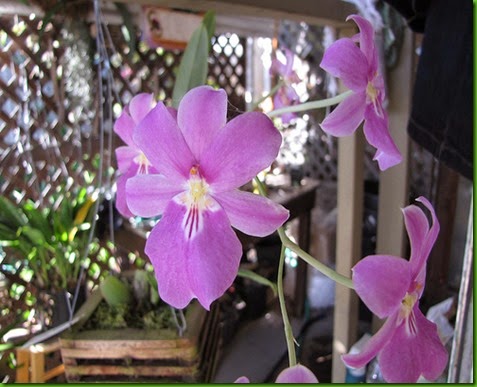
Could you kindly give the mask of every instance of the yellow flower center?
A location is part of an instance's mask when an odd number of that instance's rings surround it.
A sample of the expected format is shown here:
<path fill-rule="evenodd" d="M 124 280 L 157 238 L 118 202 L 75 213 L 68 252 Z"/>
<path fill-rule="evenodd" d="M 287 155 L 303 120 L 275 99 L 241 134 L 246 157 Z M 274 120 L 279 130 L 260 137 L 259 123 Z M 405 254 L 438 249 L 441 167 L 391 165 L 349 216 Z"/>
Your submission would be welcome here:
<path fill-rule="evenodd" d="M 373 86 L 372 82 L 368 82 L 366 89 L 367 96 L 368 96 L 371 102 L 375 105 L 377 99 L 378 93 L 377 89 Z"/>
<path fill-rule="evenodd" d="M 213 210 L 216 208 L 217 204 L 209 194 L 210 192 L 209 186 L 205 180 L 201 177 L 197 166 L 193 166 L 190 171 L 190 176 L 186 186 L 186 190 L 181 197 L 181 202 L 188 208 L 184 218 L 182 225 L 186 235 L 189 239 L 193 239 L 196 234 L 203 228 L 203 212 L 206 210 Z"/>
<path fill-rule="evenodd" d="M 148 172 L 148 170 L 151 165 L 151 164 L 143 152 L 139 152 L 141 153 L 135 157 L 134 160 L 139 166 L 138 171 L 138 173 L 143 173 L 147 174 Z"/>
<path fill-rule="evenodd" d="M 406 293 L 406 294 L 402 301 L 401 309 L 401 313 L 400 315 L 404 322 L 407 334 L 410 336 L 415 336 L 417 333 L 417 328 L 415 316 L 413 312 L 413 308 L 418 299 L 418 295 L 415 291 L 411 293 Z"/>

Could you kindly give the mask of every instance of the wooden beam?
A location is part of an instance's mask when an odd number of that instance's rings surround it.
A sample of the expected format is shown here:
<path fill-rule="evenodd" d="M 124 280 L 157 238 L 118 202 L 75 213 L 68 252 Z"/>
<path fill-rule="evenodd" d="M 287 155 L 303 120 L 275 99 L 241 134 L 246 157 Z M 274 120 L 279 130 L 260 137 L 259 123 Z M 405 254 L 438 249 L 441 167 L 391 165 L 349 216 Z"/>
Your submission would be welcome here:
<path fill-rule="evenodd" d="M 412 92 L 414 57 L 414 34 L 407 28 L 405 32 L 399 60 L 395 68 L 387 73 L 387 88 L 389 103 L 388 107 L 389 127 L 391 135 L 402 154 L 403 160 L 400 164 L 380 173 L 376 254 L 388 254 L 400 257 L 406 257 L 407 236 L 404 225 L 401 209 L 409 204 L 409 183 L 410 143 L 407 131 L 407 125 L 410 114 L 410 104 Z M 375 316 L 372 323 L 372 330 L 376 332 L 383 323 Z"/>
<path fill-rule="evenodd" d="M 405 231 L 401 209 L 409 204 L 408 191 L 409 161 L 410 146 L 407 131 L 407 125 L 410 114 L 410 104 L 412 91 L 413 69 L 413 33 L 406 28 L 399 61 L 394 69 L 387 74 L 387 89 L 389 102 L 388 107 L 389 127 L 391 135 L 402 154 L 403 160 L 400 164 L 380 173 L 377 240 L 376 254 L 389 254 L 404 257 L 407 238 Z"/>
<path fill-rule="evenodd" d="M 338 145 L 338 196 L 337 200 L 338 210 L 336 252 L 336 269 L 340 274 L 351 277 L 351 269 L 361 257 L 361 252 L 364 182 L 363 178 L 364 160 L 364 137 L 361 129 L 357 130 L 353 136 L 340 138 Z M 332 378 L 332 383 L 343 383 L 345 379 L 345 367 L 341 359 L 341 355 L 345 354 L 356 341 L 357 337 L 358 317 L 358 298 L 354 290 L 349 289 L 337 284 L 336 287 L 334 312 Z"/>
<path fill-rule="evenodd" d="M 234 0 L 233 2 L 229 0 L 116 0 L 119 2 L 135 4 L 153 5 L 170 8 L 176 8 L 202 12 L 210 10 L 214 10 L 219 15 L 227 15 L 236 17 L 243 16 L 248 16 L 278 19 L 301 21 L 311 24 L 326 25 L 337 27 L 345 26 L 345 20 L 348 15 L 356 12 L 355 6 L 347 2 L 334 0 L 284 0 L 280 1 L 272 0 Z"/>

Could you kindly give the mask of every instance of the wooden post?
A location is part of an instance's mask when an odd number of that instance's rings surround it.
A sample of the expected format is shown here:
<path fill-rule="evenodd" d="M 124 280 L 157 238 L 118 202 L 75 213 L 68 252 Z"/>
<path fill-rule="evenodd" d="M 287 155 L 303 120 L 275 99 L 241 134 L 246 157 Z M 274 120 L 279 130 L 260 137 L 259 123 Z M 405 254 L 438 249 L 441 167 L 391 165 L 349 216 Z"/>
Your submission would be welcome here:
<path fill-rule="evenodd" d="M 358 129 L 354 136 L 339 138 L 338 149 L 338 196 L 337 200 L 338 208 L 336 253 L 336 270 L 341 274 L 351 277 L 351 269 L 361 257 L 362 226 L 364 185 L 363 176 L 364 140 L 362 130 Z M 333 361 L 332 378 L 332 383 L 343 383 L 345 379 L 345 367 L 340 357 L 348 351 L 350 347 L 357 340 L 358 312 L 358 298 L 354 291 L 337 284 L 336 291 L 334 313 Z"/>
<path fill-rule="evenodd" d="M 15 382 L 18 383 L 28 383 L 30 380 L 30 354 L 29 349 L 21 348 L 17 348 L 16 351 L 17 364 Z"/>
<path fill-rule="evenodd" d="M 414 59 L 414 36 L 410 30 L 406 28 L 399 60 L 395 68 L 388 73 L 387 82 L 389 104 L 388 107 L 389 127 L 391 135 L 402 154 L 403 159 L 401 163 L 381 173 L 380 177 L 376 254 L 388 254 L 400 257 L 406 257 L 407 236 L 405 230 L 401 209 L 410 204 L 408 182 L 409 175 L 410 143 L 407 131 L 407 124 L 410 114 L 410 104 L 412 93 Z M 372 329 L 375 333 L 383 323 L 379 318 L 373 316 Z"/>

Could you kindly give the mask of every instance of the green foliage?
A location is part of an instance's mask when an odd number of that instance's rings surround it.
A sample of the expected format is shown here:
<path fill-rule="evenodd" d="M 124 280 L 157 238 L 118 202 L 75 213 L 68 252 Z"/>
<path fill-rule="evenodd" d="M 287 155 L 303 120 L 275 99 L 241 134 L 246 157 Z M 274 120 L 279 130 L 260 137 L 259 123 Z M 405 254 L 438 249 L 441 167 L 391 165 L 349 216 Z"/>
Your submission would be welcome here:
<path fill-rule="evenodd" d="M 86 251 L 91 223 L 94 215 L 93 206 L 95 199 L 87 194 L 86 189 L 82 188 L 74 192 L 60 189 L 47 208 L 37 207 L 34 202 L 28 200 L 21 206 L 16 205 L 6 197 L 0 197 L 0 246 L 7 248 L 11 254 L 6 254 L 1 263 L 2 271 L 24 265 L 20 275 L 25 281 L 32 282 L 38 290 L 66 290 L 76 282 L 80 269 L 83 256 Z"/>
<path fill-rule="evenodd" d="M 215 14 L 209 11 L 205 16 L 200 26 L 194 32 L 184 52 L 177 75 L 173 91 L 172 102 L 173 106 L 177 107 L 183 96 L 192 88 L 205 84 L 208 70 L 208 57 L 211 45 L 211 39 L 215 30 Z"/>
<path fill-rule="evenodd" d="M 105 278 L 100 284 L 100 289 L 103 299 L 82 329 L 87 330 L 105 329 L 106 330 L 114 329 L 131 328 L 161 330 L 177 330 L 171 309 L 168 305 L 161 301 L 157 292 L 157 283 L 153 273 L 146 270 L 138 269 L 133 272 L 122 273 L 119 278 L 111 275 Z"/>
<path fill-rule="evenodd" d="M 108 275 L 100 284 L 100 289 L 103 297 L 110 306 L 116 307 L 129 304 L 131 302 L 132 296 L 129 286 L 118 278 L 112 275 Z"/>

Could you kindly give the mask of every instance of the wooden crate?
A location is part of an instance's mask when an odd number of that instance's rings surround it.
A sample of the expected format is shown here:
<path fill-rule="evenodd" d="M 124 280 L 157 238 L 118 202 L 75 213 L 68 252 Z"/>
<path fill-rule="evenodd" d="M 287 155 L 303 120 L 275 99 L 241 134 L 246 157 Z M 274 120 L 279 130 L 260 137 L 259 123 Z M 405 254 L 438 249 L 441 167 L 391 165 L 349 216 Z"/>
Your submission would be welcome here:
<path fill-rule="evenodd" d="M 176 332 L 165 330 L 118 329 L 114 330 L 87 330 L 81 331 L 77 329 L 60 337 L 61 353 L 65 368 L 66 380 L 70 382 L 210 382 L 214 374 L 219 343 L 219 305 L 215 305 L 210 312 L 205 311 L 199 304 L 195 303 L 189 307 L 186 314 L 187 329 L 182 338 L 178 337 Z"/>

